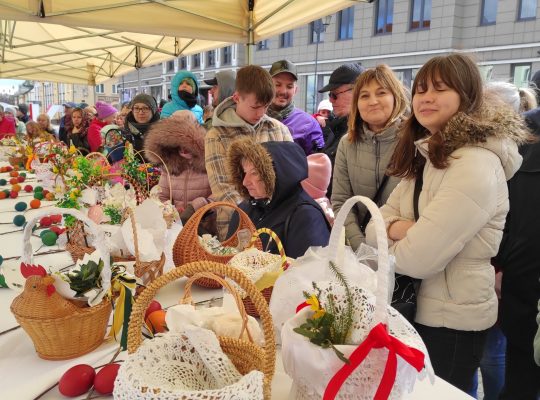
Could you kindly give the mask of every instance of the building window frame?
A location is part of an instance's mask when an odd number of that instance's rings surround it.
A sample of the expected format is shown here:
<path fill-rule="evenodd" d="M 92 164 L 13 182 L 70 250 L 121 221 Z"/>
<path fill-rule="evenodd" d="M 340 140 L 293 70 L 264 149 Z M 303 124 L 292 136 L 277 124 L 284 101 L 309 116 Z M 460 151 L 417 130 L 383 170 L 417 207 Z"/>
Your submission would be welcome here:
<path fill-rule="evenodd" d="M 269 50 L 269 41 L 268 39 L 264 39 L 257 42 L 256 47 L 257 51 Z"/>
<path fill-rule="evenodd" d="M 216 54 L 215 50 L 211 50 L 206 52 L 206 66 L 209 67 L 215 67 L 216 65 Z"/>
<path fill-rule="evenodd" d="M 319 19 L 314 21 L 310 22 L 309 27 L 309 36 L 310 40 L 309 44 L 316 44 L 317 42 L 317 33 L 316 24 L 323 24 L 323 19 Z M 323 43 L 324 41 L 324 34 L 326 33 L 321 31 L 320 34 L 318 43 Z"/>
<path fill-rule="evenodd" d="M 96 85 L 95 86 L 95 92 L 101 94 L 105 93 L 104 88 L 104 84 L 98 84 Z"/>
<path fill-rule="evenodd" d="M 375 35 L 391 34 L 393 26 L 393 18 L 394 0 L 380 0 L 376 3 L 375 12 Z M 382 25 L 379 25 L 381 14 L 382 10 L 383 17 L 382 21 Z"/>
<path fill-rule="evenodd" d="M 171 60 L 166 62 L 166 72 L 169 72 L 174 71 L 174 60 Z"/>
<path fill-rule="evenodd" d="M 519 88 L 524 87 L 528 87 L 529 81 L 531 77 L 532 66 L 532 62 L 526 62 L 524 63 L 515 63 L 511 64 L 511 76 L 512 82 L 517 87 Z M 526 67 L 526 72 L 524 76 L 520 79 L 516 75 L 516 70 L 521 67 Z M 518 78 L 519 80 L 515 79 Z"/>
<path fill-rule="evenodd" d="M 193 69 L 202 67 L 201 66 L 201 60 L 200 53 L 197 53 L 192 55 L 192 67 Z"/>
<path fill-rule="evenodd" d="M 354 33 L 354 6 L 352 6 L 338 12 L 337 36 L 337 40 L 341 41 L 344 40 L 352 40 Z"/>
<path fill-rule="evenodd" d="M 187 57 L 185 56 L 181 56 L 183 57 L 179 57 L 179 69 L 182 70 L 187 70 Z"/>
<path fill-rule="evenodd" d="M 487 26 L 494 25 L 496 24 L 496 20 L 498 7 L 498 0 L 482 0 L 481 3 L 480 17 L 480 21 L 479 22 L 480 26 Z M 494 18 L 493 21 L 489 20 L 488 19 L 486 13 L 489 10 L 494 10 L 495 12 Z"/>
<path fill-rule="evenodd" d="M 517 11 L 517 16 L 516 20 L 521 22 L 522 21 L 527 21 L 536 20 L 537 16 L 536 11 L 538 7 L 538 0 L 519 0 L 519 5 Z M 530 16 L 523 16 L 524 6 L 527 3 L 534 3 L 534 5 L 530 4 L 532 10 L 534 10 L 534 15 Z"/>
<path fill-rule="evenodd" d="M 409 23 L 409 31 L 414 31 L 429 30 L 431 27 L 431 20 L 432 0 L 412 0 L 411 3 Z M 417 5 L 421 6 L 420 7 L 418 21 L 415 20 L 415 10 Z M 419 24 L 416 26 L 415 24 Z"/>
<path fill-rule="evenodd" d="M 232 46 L 225 46 L 227 47 L 223 47 L 222 50 L 221 65 L 231 65 L 232 63 Z"/>
<path fill-rule="evenodd" d="M 293 47 L 293 30 L 291 30 L 280 34 L 279 38 L 280 48 L 284 48 Z"/>

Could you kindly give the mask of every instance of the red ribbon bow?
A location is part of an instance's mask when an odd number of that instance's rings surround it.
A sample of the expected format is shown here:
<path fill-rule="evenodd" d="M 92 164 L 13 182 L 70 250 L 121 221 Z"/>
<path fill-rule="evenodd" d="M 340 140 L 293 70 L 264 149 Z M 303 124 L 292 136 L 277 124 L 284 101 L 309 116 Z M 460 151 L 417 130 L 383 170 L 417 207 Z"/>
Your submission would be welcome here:
<path fill-rule="evenodd" d="M 396 338 L 388 334 L 385 324 L 379 323 L 370 332 L 367 337 L 353 352 L 350 357 L 350 364 L 345 364 L 332 378 L 329 382 L 324 393 L 323 400 L 333 400 L 346 380 L 362 362 L 373 348 L 387 348 L 389 352 L 384 372 L 380 383 L 373 400 L 383 400 L 388 398 L 395 382 L 397 367 L 397 359 L 396 355 L 400 355 L 405 361 L 411 365 L 419 372 L 424 366 L 424 354 L 417 349 L 408 346 Z"/>

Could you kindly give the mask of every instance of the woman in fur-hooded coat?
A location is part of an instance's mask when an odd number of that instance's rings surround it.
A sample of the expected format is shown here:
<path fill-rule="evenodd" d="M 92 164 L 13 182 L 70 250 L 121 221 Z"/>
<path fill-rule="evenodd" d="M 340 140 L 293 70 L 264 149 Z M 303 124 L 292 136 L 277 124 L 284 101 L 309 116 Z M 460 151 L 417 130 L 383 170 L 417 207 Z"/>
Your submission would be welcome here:
<path fill-rule="evenodd" d="M 204 156 L 204 137 L 205 131 L 193 118 L 190 113 L 186 113 L 162 120 L 153 124 L 149 131 L 144 143 L 145 155 L 149 161 L 162 165 L 164 161 L 171 175 L 172 202 L 181 214 L 189 207 L 195 210 L 207 204 L 211 191 L 205 167 Z M 160 198 L 163 201 L 169 200 L 170 190 L 166 169 L 163 168 L 159 184 L 161 189 Z"/>

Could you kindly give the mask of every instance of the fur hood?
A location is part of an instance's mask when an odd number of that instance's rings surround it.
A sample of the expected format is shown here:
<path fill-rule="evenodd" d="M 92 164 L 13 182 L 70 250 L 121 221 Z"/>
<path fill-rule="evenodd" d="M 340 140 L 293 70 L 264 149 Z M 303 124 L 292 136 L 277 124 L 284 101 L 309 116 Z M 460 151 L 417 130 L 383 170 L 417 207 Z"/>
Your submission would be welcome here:
<path fill-rule="evenodd" d="M 476 113 L 470 115 L 459 112 L 451 118 L 440 133 L 444 143 L 444 153 L 449 156 L 455 151 L 466 146 L 473 146 L 485 148 L 495 153 L 500 159 L 508 179 L 512 176 L 522 163 L 517 146 L 530 140 L 531 136 L 521 116 L 505 105 L 498 103 L 496 99 L 487 100 Z M 419 150 L 426 156 L 427 147 L 419 146 Z M 420 139 L 419 143 L 426 143 L 430 140 Z M 495 105 L 488 105 L 487 101 L 495 103 Z"/>
<path fill-rule="evenodd" d="M 179 175 L 188 168 L 192 166 L 195 171 L 200 172 L 206 172 L 204 157 L 204 140 L 205 130 L 188 115 L 181 115 L 161 120 L 153 124 L 147 134 L 144 145 L 144 150 L 150 150 L 144 154 L 149 161 L 162 165 L 162 161 L 152 152 L 157 153 L 163 160 L 172 175 Z M 179 148 L 187 149 L 193 156 L 192 160 L 179 156 Z"/>

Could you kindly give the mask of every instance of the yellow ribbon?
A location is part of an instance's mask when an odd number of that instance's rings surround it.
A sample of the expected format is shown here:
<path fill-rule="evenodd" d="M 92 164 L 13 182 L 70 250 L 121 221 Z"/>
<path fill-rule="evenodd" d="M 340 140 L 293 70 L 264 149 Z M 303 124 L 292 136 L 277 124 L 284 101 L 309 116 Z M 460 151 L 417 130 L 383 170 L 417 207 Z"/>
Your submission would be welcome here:
<path fill-rule="evenodd" d="M 126 296 L 130 296 L 133 297 L 133 292 L 136 287 L 136 281 L 128 274 L 124 272 L 113 277 L 111 281 L 111 285 L 109 294 L 118 293 L 115 303 L 115 307 L 113 317 L 113 321 L 111 329 L 109 333 L 109 339 L 113 339 L 118 340 L 117 336 L 122 329 L 125 319 L 125 306 Z M 126 281 L 127 278 L 130 281 Z"/>

